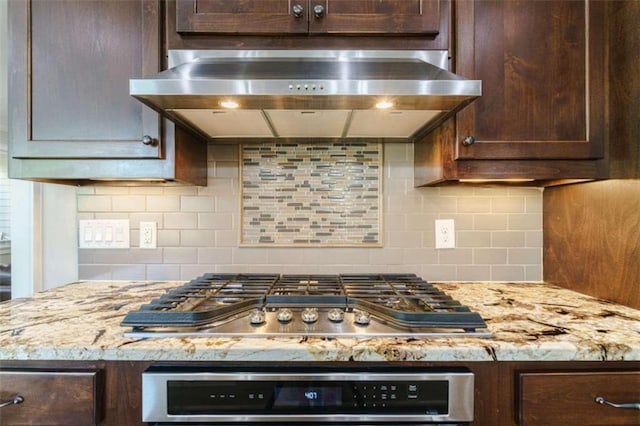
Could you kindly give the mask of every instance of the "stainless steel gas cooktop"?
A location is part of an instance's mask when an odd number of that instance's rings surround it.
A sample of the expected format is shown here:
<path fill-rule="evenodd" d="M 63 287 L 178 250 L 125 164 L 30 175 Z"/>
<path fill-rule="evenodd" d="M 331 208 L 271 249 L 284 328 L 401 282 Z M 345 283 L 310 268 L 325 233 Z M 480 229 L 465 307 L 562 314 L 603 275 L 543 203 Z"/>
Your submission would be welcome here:
<path fill-rule="evenodd" d="M 414 274 L 279 275 L 275 274 L 223 274 L 209 273 L 171 290 L 159 298 L 127 314 L 121 325 L 133 328 L 124 335 L 131 337 L 223 336 L 228 337 L 303 337 L 307 336 L 326 337 L 403 337 L 458 336 L 491 337 L 481 316 Z"/>

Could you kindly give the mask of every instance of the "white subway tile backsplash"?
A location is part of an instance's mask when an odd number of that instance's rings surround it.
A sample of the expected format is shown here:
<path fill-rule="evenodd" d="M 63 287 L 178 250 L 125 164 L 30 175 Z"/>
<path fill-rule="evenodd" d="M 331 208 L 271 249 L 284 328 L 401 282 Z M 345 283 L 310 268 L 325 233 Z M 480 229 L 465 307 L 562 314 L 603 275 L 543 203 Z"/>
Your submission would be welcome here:
<path fill-rule="evenodd" d="M 146 187 L 80 187 L 77 194 L 79 219 L 130 219 L 132 248 L 128 250 L 79 250 L 79 274 L 81 279 L 120 279 L 187 280 L 206 272 L 341 273 L 406 272 L 418 274 L 431 281 L 478 280 L 513 281 L 540 281 L 542 276 L 542 190 L 538 188 L 452 186 L 436 188 L 413 188 L 413 146 L 409 144 L 384 144 L 382 193 L 384 210 L 382 247 L 239 247 L 240 225 L 240 187 L 239 148 L 235 145 L 212 145 L 208 149 L 209 177 L 207 187 L 152 186 Z M 456 222 L 456 249 L 434 250 L 434 220 L 438 218 L 453 218 Z M 153 250 L 137 249 L 139 221 L 152 221 L 158 223 L 158 248 Z"/>
<path fill-rule="evenodd" d="M 77 198 L 77 206 L 78 212 L 104 212 L 111 211 L 111 206 L 112 200 L 111 196 L 83 195 L 79 195 Z"/>
<path fill-rule="evenodd" d="M 186 247 L 209 247 L 213 244 L 215 240 L 215 236 L 214 231 L 210 230 L 180 230 L 180 242 L 181 246 Z"/>
<path fill-rule="evenodd" d="M 146 279 L 150 280 L 161 281 L 165 281 L 180 280 L 180 265 L 164 264 L 159 265 L 147 265 L 146 272 Z"/>
<path fill-rule="evenodd" d="M 164 228 L 169 229 L 198 229 L 198 213 L 164 213 Z"/>
<path fill-rule="evenodd" d="M 119 195 L 112 197 L 112 211 L 119 212 L 138 212 L 147 210 L 146 205 L 146 197 L 138 195 L 122 196 Z"/>
<path fill-rule="evenodd" d="M 538 248 L 510 248 L 508 256 L 510 264 L 535 265 L 541 264 L 542 256 L 542 250 Z"/>
<path fill-rule="evenodd" d="M 112 265 L 112 279 L 117 280 L 146 280 L 146 268 L 144 264 L 126 264 L 124 265 Z"/>
<path fill-rule="evenodd" d="M 192 263 L 190 264 L 198 263 L 198 249 L 190 247 L 167 247 L 163 249 L 163 264 L 177 264 Z"/>
<path fill-rule="evenodd" d="M 521 231 L 495 231 L 491 233 L 491 247 L 525 247 L 526 245 L 525 239 L 526 233 Z"/>
<path fill-rule="evenodd" d="M 491 243 L 491 231 L 470 231 L 458 230 L 457 234 L 456 243 L 457 247 L 467 248 L 484 247 L 490 247 Z"/>
<path fill-rule="evenodd" d="M 198 248 L 198 259 L 197 263 L 204 264 L 214 264 L 218 265 L 225 264 L 233 264 L 233 249 L 229 248 Z"/>
<path fill-rule="evenodd" d="M 198 225 L 199 229 L 229 230 L 233 229 L 233 214 L 229 213 L 198 213 Z"/>
<path fill-rule="evenodd" d="M 525 201 L 524 197 L 495 197 L 491 199 L 491 212 L 496 213 L 525 213 Z"/>
<path fill-rule="evenodd" d="M 538 230 L 542 228 L 542 216 L 539 214 L 510 214 L 508 222 L 508 229 L 515 230 Z"/>
<path fill-rule="evenodd" d="M 490 279 L 493 281 L 525 281 L 525 266 L 507 265 L 491 265 L 491 275 Z M 534 280 L 539 281 L 540 279 Z"/>
<path fill-rule="evenodd" d="M 181 196 L 181 204 L 180 208 L 182 212 L 209 212 L 214 210 L 214 197 L 198 196 Z"/>
<path fill-rule="evenodd" d="M 457 272 L 456 279 L 460 281 L 491 281 L 491 267 L 488 265 L 476 266 L 478 265 L 462 265 L 457 268 Z"/>
<path fill-rule="evenodd" d="M 483 264 L 488 265 L 496 265 L 507 264 L 508 258 L 508 249 L 504 248 L 475 248 L 473 254 L 473 263 L 479 265 Z"/>
<path fill-rule="evenodd" d="M 158 229 L 158 239 L 157 243 L 158 247 L 176 247 L 180 246 L 180 231 L 176 230 Z"/>
<path fill-rule="evenodd" d="M 150 196 L 146 197 L 147 211 L 160 212 L 180 212 L 180 196 L 176 195 L 165 195 L 161 196 Z"/>

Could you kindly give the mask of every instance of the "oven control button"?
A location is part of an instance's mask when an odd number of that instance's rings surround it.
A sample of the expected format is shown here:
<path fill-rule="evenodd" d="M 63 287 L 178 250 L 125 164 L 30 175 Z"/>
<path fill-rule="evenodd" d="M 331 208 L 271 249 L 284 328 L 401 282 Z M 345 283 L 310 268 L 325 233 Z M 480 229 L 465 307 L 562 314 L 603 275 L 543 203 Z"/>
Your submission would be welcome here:
<path fill-rule="evenodd" d="M 354 313 L 354 320 L 356 324 L 363 325 L 368 325 L 370 322 L 370 315 L 368 312 L 359 310 L 355 310 Z"/>
<path fill-rule="evenodd" d="M 337 308 L 333 308 L 328 311 L 328 319 L 333 322 L 342 322 L 344 318 L 344 311 L 341 309 Z"/>
<path fill-rule="evenodd" d="M 283 322 L 283 323 L 291 321 L 293 317 L 293 314 L 291 310 L 287 308 L 283 308 L 278 310 L 277 317 L 278 321 Z"/>
<path fill-rule="evenodd" d="M 301 315 L 302 319 L 305 323 L 313 323 L 317 321 L 318 319 L 318 312 L 316 308 L 306 308 L 302 311 Z"/>
<path fill-rule="evenodd" d="M 261 324 L 265 322 L 266 318 L 264 311 L 255 309 L 257 310 L 252 311 L 250 315 L 250 323 L 256 325 L 257 325 Z"/>

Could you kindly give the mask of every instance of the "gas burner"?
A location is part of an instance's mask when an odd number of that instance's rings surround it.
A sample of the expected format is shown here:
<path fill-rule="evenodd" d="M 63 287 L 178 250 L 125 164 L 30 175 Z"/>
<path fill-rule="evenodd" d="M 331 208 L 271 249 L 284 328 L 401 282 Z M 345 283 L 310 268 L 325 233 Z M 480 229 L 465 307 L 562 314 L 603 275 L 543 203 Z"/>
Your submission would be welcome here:
<path fill-rule="evenodd" d="M 371 337 L 375 336 L 402 337 L 435 336 L 468 336 L 491 337 L 482 318 L 431 284 L 413 274 L 280 275 L 274 274 L 206 274 L 179 287 L 127 314 L 121 325 L 134 327 L 129 336 L 146 337 L 197 335 L 256 337 L 273 336 Z"/>

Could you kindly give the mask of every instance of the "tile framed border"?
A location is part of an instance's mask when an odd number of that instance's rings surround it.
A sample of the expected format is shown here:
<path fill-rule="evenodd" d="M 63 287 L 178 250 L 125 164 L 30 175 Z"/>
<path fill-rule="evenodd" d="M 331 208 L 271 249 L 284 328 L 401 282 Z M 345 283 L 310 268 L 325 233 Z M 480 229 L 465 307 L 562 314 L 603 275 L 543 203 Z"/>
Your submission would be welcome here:
<path fill-rule="evenodd" d="M 383 247 L 383 143 L 321 143 L 305 144 L 273 142 L 269 143 L 240 145 L 240 247 Z"/>

